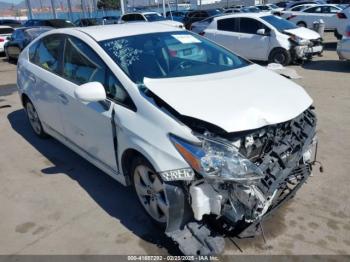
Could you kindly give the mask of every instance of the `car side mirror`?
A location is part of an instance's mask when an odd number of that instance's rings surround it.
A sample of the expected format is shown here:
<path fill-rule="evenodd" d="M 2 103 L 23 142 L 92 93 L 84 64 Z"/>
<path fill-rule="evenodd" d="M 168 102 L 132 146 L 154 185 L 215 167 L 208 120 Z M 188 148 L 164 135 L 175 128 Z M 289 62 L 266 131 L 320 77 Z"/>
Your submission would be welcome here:
<path fill-rule="evenodd" d="M 267 35 L 266 32 L 266 30 L 264 29 L 258 29 L 256 33 L 258 35 L 263 35 L 263 36 Z"/>
<path fill-rule="evenodd" d="M 74 92 L 75 97 L 81 101 L 86 102 L 95 102 L 104 101 L 106 98 L 106 93 L 104 88 L 102 84 L 98 82 L 90 82 L 81 85 L 76 88 Z"/>

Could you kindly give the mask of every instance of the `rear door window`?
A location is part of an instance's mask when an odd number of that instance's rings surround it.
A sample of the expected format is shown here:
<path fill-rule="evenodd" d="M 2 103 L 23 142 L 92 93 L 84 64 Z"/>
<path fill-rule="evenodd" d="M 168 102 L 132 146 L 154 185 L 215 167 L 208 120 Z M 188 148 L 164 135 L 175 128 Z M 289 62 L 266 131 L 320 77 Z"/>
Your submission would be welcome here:
<path fill-rule="evenodd" d="M 133 20 L 134 15 L 132 14 L 126 14 L 128 15 L 124 15 L 122 18 L 123 21 L 133 21 L 134 19 Z"/>
<path fill-rule="evenodd" d="M 308 9 L 304 10 L 304 12 L 309 13 L 320 13 L 322 12 L 322 8 L 319 6 L 315 6 L 317 7 L 312 7 Z"/>
<path fill-rule="evenodd" d="M 140 14 L 134 14 L 134 21 L 145 21 L 145 18 Z"/>
<path fill-rule="evenodd" d="M 221 31 L 238 32 L 238 24 L 239 18 L 229 18 L 225 19 L 221 19 L 217 21 L 217 29 Z"/>
<path fill-rule="evenodd" d="M 38 45 L 34 56 L 32 60 L 33 63 L 51 72 L 58 74 L 60 73 L 60 59 L 63 49 L 62 49 L 64 42 L 64 38 L 60 35 L 52 35 L 42 38 Z"/>

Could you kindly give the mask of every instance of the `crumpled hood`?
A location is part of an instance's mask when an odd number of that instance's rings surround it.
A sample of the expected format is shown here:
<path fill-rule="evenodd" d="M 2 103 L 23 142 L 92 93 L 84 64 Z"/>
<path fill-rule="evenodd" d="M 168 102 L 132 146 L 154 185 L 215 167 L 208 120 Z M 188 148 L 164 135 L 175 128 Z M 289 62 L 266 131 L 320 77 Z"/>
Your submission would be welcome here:
<path fill-rule="evenodd" d="M 287 121 L 299 115 L 312 104 L 312 100 L 303 88 L 288 79 L 257 65 L 254 64 L 243 68 L 218 73 L 196 76 L 160 79 L 145 78 L 144 81 L 145 86 L 179 113 L 183 115 L 193 117 L 213 124 L 229 132 L 234 132 L 259 128 L 267 125 L 279 123 Z"/>
<path fill-rule="evenodd" d="M 293 29 L 285 30 L 283 31 L 292 34 L 303 39 L 309 40 L 313 40 L 318 39 L 321 37 L 318 33 L 310 29 L 304 27 L 300 27 Z"/>

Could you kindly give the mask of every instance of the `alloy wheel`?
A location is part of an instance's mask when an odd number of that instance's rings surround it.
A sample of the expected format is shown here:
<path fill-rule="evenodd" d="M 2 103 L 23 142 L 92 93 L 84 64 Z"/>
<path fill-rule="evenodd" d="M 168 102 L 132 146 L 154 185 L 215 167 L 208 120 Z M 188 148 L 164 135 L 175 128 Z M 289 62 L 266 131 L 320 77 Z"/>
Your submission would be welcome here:
<path fill-rule="evenodd" d="M 32 127 L 36 134 L 40 135 L 42 133 L 42 129 L 40 121 L 37 113 L 32 103 L 28 102 L 26 106 L 27 115 L 30 123 Z"/>
<path fill-rule="evenodd" d="M 165 193 L 164 184 L 158 176 L 153 170 L 148 167 L 144 165 L 138 165 L 134 170 L 134 184 L 136 192 L 139 198 L 141 203 L 147 212 L 153 219 L 159 223 L 166 223 L 167 221 L 169 209 Z"/>

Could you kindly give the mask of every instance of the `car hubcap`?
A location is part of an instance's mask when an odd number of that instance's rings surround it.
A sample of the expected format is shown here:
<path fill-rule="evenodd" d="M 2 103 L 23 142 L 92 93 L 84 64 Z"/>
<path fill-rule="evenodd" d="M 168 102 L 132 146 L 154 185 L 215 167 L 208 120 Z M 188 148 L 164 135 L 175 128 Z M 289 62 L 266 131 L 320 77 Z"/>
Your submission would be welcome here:
<path fill-rule="evenodd" d="M 31 103 L 27 103 L 27 113 L 29 121 L 32 127 L 37 134 L 40 134 L 41 132 L 41 127 L 39 118 L 37 113 L 35 109 Z"/>
<path fill-rule="evenodd" d="M 275 59 L 274 59 L 276 63 L 278 63 L 283 64 L 285 60 L 285 59 L 284 55 L 280 53 L 281 54 L 276 54 Z"/>
<path fill-rule="evenodd" d="M 135 168 L 134 175 L 134 179 L 135 187 L 136 191 L 141 203 L 149 215 L 158 222 L 163 223 L 167 222 L 168 213 L 169 209 L 165 194 L 164 185 L 158 176 L 148 167 L 143 165 L 140 165 Z"/>

